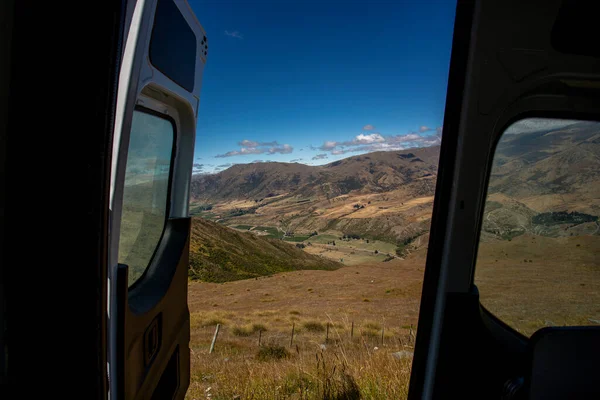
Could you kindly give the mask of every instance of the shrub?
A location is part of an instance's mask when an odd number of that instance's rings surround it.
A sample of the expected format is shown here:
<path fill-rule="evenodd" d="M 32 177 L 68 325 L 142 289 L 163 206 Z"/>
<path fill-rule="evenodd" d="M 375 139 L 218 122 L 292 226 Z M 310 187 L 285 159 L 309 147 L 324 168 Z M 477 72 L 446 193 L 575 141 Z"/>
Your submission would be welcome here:
<path fill-rule="evenodd" d="M 381 330 L 381 325 L 375 322 L 368 322 L 364 324 L 364 326 L 366 329 L 377 330 Z"/>
<path fill-rule="evenodd" d="M 403 244 L 399 244 L 398 246 L 397 244 L 396 252 L 397 256 L 401 257 L 404 256 L 405 250 L 405 245 Z"/>
<path fill-rule="evenodd" d="M 215 326 L 218 324 L 223 325 L 224 325 L 224 321 L 218 318 L 211 318 L 211 319 L 204 321 L 201 325 L 202 327 Z"/>
<path fill-rule="evenodd" d="M 267 329 L 264 324 L 253 324 L 252 326 L 252 330 L 253 332 L 264 331 L 262 332 L 267 331 Z"/>
<path fill-rule="evenodd" d="M 380 331 L 375 330 L 371 329 L 363 329 L 365 330 L 361 330 L 360 335 L 364 337 L 373 338 L 378 338 L 380 335 Z"/>
<path fill-rule="evenodd" d="M 232 329 L 232 334 L 236 336 L 242 337 L 246 337 L 250 336 L 255 332 L 251 329 L 245 327 L 241 327 L 237 326 Z"/>
<path fill-rule="evenodd" d="M 282 346 L 271 345 L 262 347 L 261 347 L 257 353 L 257 359 L 261 361 L 265 361 L 282 359 L 288 357 L 289 353 L 286 348 Z"/>
<path fill-rule="evenodd" d="M 310 321 L 312 322 L 307 322 L 303 324 L 304 327 L 307 331 L 312 332 L 321 332 L 325 331 L 325 327 L 321 323 L 314 321 Z"/>

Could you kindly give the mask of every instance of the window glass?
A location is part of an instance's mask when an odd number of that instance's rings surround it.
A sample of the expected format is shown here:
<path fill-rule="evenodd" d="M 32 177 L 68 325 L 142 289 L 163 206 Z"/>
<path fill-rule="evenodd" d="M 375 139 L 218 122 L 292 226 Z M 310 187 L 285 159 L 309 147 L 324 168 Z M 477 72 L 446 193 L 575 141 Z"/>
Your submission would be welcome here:
<path fill-rule="evenodd" d="M 174 136 L 174 128 L 171 122 L 163 118 L 136 110 L 133 117 L 126 170 L 119 250 L 119 263 L 129 265 L 129 286 L 133 285 L 143 274 L 150 262 L 162 235 L 167 216 L 170 169 Z"/>
<path fill-rule="evenodd" d="M 195 67 L 197 47 L 196 37 L 175 3 L 171 0 L 158 1 L 149 50 L 149 54 L 152 64 L 164 74 L 188 91 L 193 91 L 195 78 Z M 208 50 L 208 44 L 203 42 L 205 47 L 204 51 Z"/>
<path fill-rule="evenodd" d="M 499 318 L 526 336 L 545 326 L 600 325 L 600 227 L 598 219 L 600 212 L 600 123 L 569 120 L 531 118 L 518 121 L 506 130 L 498 144 L 494 159 L 485 207 L 474 282 L 479 288 L 482 305 Z"/>

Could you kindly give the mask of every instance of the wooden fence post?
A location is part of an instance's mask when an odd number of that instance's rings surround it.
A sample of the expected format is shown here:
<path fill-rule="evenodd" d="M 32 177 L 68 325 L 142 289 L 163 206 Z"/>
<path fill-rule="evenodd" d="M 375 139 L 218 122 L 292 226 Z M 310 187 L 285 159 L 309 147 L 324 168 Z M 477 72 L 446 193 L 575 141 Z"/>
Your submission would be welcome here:
<path fill-rule="evenodd" d="M 295 323 L 293 323 L 290 342 L 290 347 L 294 346 L 293 345 L 294 331 L 295 327 Z"/>
<path fill-rule="evenodd" d="M 381 345 L 383 348 L 384 342 L 384 327 L 382 327 L 381 340 Z"/>
<path fill-rule="evenodd" d="M 327 322 L 326 329 L 326 334 L 325 343 L 328 343 L 329 329 L 329 322 Z"/>
<path fill-rule="evenodd" d="M 213 352 L 216 342 L 220 328 L 220 324 L 218 324 L 217 323 L 216 328 L 212 341 L 209 352 L 209 354 Z"/>
<path fill-rule="evenodd" d="M 353 338 L 354 328 L 354 321 L 352 321 L 351 328 L 351 339 Z"/>
<path fill-rule="evenodd" d="M 261 339 L 262 333 L 262 329 L 259 330 L 258 346 L 260 347 L 261 345 Z"/>

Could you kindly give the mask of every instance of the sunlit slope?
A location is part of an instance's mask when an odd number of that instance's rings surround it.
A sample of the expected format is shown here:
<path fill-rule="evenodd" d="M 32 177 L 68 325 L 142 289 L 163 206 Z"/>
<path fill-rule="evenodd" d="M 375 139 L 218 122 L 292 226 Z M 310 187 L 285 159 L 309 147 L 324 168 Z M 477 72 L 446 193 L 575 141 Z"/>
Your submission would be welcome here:
<path fill-rule="evenodd" d="M 254 201 L 284 194 L 303 198 L 316 197 L 332 198 L 349 193 L 380 193 L 401 188 L 422 178 L 436 175 L 439 155 L 439 145 L 427 148 L 418 148 L 395 152 L 377 152 L 350 157 L 321 166 L 312 166 L 296 163 L 286 163 L 272 162 L 235 165 L 217 174 L 197 176 L 192 181 L 191 196 L 194 201 L 212 203 L 244 199 Z"/>
<path fill-rule="evenodd" d="M 287 271 L 316 269 L 331 270 L 338 268 L 341 264 L 316 256 L 306 253 L 294 245 L 281 240 L 264 238 L 250 233 L 242 232 L 199 218 L 194 218 L 192 226 L 189 275 L 193 279 L 198 279 L 209 282 L 223 282 L 257 277 Z"/>

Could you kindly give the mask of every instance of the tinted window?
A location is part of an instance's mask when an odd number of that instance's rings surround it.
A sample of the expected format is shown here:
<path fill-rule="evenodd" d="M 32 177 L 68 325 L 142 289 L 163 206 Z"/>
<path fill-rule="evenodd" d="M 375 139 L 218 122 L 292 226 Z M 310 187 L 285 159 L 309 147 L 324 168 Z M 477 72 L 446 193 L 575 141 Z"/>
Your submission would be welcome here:
<path fill-rule="evenodd" d="M 129 286 L 133 285 L 142 275 L 149 264 L 162 235 L 168 212 L 168 202 L 170 169 L 174 136 L 174 127 L 170 121 L 141 111 L 135 111 L 133 117 L 126 170 L 119 250 L 119 263 L 129 265 Z"/>
<path fill-rule="evenodd" d="M 485 209 L 476 269 L 475 282 L 479 289 L 483 306 L 518 331 L 528 336 L 544 326 L 593 325 L 600 324 L 600 227 L 598 219 L 600 212 L 600 123 L 550 119 L 524 119 L 510 126 L 501 138 L 495 154 Z"/>
<path fill-rule="evenodd" d="M 156 11 L 150 46 L 150 61 L 155 67 L 172 80 L 190 92 L 193 91 L 195 78 L 196 42 L 196 36 L 172 0 L 159 0 Z"/>

